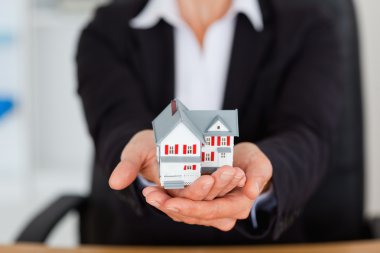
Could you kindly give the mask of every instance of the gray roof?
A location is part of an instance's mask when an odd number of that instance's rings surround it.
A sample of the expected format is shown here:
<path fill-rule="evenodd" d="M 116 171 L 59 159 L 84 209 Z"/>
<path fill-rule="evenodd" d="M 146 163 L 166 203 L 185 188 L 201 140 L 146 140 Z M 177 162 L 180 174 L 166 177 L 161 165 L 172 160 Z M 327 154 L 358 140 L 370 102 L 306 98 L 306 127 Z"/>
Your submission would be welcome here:
<path fill-rule="evenodd" d="M 152 122 L 155 138 L 155 142 L 158 144 L 181 122 L 188 127 L 191 132 L 203 143 L 205 143 L 204 137 L 208 135 L 224 135 L 239 136 L 238 123 L 238 113 L 237 109 L 233 110 L 190 110 L 177 99 L 175 99 L 177 107 L 177 111 L 172 116 L 171 104 L 168 105 Z M 207 132 L 208 128 L 219 119 L 230 131 Z"/>

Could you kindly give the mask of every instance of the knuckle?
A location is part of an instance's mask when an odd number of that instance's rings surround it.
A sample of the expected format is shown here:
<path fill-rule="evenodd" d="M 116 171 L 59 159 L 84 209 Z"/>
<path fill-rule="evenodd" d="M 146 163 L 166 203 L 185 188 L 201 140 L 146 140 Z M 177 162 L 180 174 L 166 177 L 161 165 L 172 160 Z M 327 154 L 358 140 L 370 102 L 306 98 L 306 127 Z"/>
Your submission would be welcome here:
<path fill-rule="evenodd" d="M 198 191 L 194 189 L 193 189 L 189 191 L 188 191 L 185 193 L 186 197 L 192 200 L 199 200 L 203 198 L 203 195 Z"/>

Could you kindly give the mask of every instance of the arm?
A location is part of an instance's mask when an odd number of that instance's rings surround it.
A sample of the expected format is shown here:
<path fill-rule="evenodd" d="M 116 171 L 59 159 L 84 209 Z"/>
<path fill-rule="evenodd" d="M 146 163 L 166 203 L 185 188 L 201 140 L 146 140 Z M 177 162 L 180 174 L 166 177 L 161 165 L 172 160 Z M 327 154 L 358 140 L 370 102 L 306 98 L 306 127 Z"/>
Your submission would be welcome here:
<path fill-rule="evenodd" d="M 341 92 L 341 79 L 339 46 L 333 23 L 329 18 L 321 14 L 305 20 L 305 34 L 293 59 L 289 64 L 286 74 L 277 93 L 276 105 L 271 113 L 270 118 L 265 122 L 267 130 L 265 136 L 257 142 L 257 146 L 251 143 L 240 143 L 235 146 L 234 157 L 234 166 L 240 167 L 246 172 L 247 182 L 242 191 L 236 191 L 221 198 L 209 202 L 199 201 L 191 201 L 179 198 L 172 198 L 159 190 L 149 187 L 145 192 L 145 197 L 148 202 L 153 200 L 159 203 L 158 208 L 174 219 L 187 223 L 218 227 L 222 230 L 229 230 L 233 228 L 237 220 L 243 220 L 237 228 L 247 236 L 256 239 L 268 236 L 277 239 L 289 227 L 318 187 L 327 170 L 331 145 L 339 104 L 339 99 Z M 272 180 L 277 205 L 273 206 L 268 212 L 262 213 L 258 218 L 259 230 L 253 230 L 251 225 L 246 221 L 253 202 L 270 179 Z"/>
<path fill-rule="evenodd" d="M 267 136 L 257 143 L 258 147 L 264 152 L 271 162 L 273 167 L 273 182 L 275 194 L 278 200 L 276 219 L 273 237 L 278 238 L 282 232 L 288 228 L 300 213 L 312 194 L 316 191 L 328 168 L 332 143 L 339 107 L 342 85 L 340 64 L 342 60 L 339 47 L 337 35 L 332 21 L 323 15 L 310 23 L 308 32 L 287 77 L 284 81 L 282 92 L 278 96 L 278 102 L 268 121 Z"/>
<path fill-rule="evenodd" d="M 126 42 L 125 36 L 127 31 L 121 26 L 125 21 L 119 20 L 122 15 L 113 15 L 113 7 L 99 8 L 92 22 L 84 29 L 79 41 L 76 59 L 77 63 L 78 91 L 82 102 L 89 131 L 94 142 L 97 162 L 102 169 L 105 181 L 107 181 L 112 171 L 120 161 L 122 150 L 135 133 L 143 129 L 151 128 L 152 115 L 144 102 L 143 89 L 143 84 L 136 74 L 136 69 L 125 55 Z M 138 214 L 142 214 L 143 207 L 140 201 L 141 197 L 135 186 L 129 187 L 116 193 Z"/>
<path fill-rule="evenodd" d="M 120 27 L 123 22 L 112 15 L 106 7 L 98 10 L 93 21 L 85 28 L 81 36 L 77 54 L 78 92 L 81 97 L 86 118 L 90 133 L 94 141 L 96 154 L 101 164 L 105 171 L 106 179 L 119 161 L 121 153 L 125 145 L 135 133 L 143 129 L 151 128 L 151 121 L 153 117 L 146 105 L 143 93 L 143 84 L 134 71 L 135 67 L 123 57 L 126 45 L 122 45 L 125 41 L 125 32 Z"/>

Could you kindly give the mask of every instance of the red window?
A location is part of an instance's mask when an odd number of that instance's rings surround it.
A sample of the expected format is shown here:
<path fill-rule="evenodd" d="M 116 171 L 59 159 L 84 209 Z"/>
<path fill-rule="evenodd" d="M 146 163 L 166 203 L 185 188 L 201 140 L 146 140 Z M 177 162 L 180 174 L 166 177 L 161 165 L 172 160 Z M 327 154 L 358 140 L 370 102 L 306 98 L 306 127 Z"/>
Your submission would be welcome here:
<path fill-rule="evenodd" d="M 175 147 L 175 154 L 178 154 L 178 144 L 176 144 Z"/>
<path fill-rule="evenodd" d="M 214 152 L 211 152 L 211 161 L 214 161 Z"/>
<path fill-rule="evenodd" d="M 214 137 L 213 135 L 211 138 L 211 146 L 214 146 L 214 141 L 215 143 Z"/>
<path fill-rule="evenodd" d="M 196 154 L 196 144 L 194 144 L 193 147 L 193 154 Z"/>
<path fill-rule="evenodd" d="M 217 138 L 217 146 L 220 146 L 221 142 L 221 138 L 219 135 Z"/>
<path fill-rule="evenodd" d="M 230 136 L 227 136 L 227 146 L 230 146 Z"/>
<path fill-rule="evenodd" d="M 192 169 L 195 170 L 196 170 L 196 165 L 192 165 Z"/>
<path fill-rule="evenodd" d="M 168 149 L 169 149 L 168 145 L 165 145 L 165 155 L 168 155 Z"/>
<path fill-rule="evenodd" d="M 185 155 L 187 152 L 187 145 L 183 145 L 183 154 Z"/>
<path fill-rule="evenodd" d="M 202 152 L 202 161 L 206 160 L 205 159 L 205 152 Z"/>

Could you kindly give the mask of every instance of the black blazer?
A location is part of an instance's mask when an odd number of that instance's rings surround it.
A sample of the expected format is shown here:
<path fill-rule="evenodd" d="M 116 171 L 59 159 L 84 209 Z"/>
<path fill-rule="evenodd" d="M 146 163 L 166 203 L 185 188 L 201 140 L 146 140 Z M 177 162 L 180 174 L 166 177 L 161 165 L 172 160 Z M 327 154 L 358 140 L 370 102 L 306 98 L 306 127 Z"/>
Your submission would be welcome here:
<path fill-rule="evenodd" d="M 236 28 L 223 105 L 224 109 L 239 109 L 240 136 L 236 142 L 247 141 L 256 143 L 271 160 L 273 167 L 273 183 L 278 207 L 270 213 L 258 212 L 259 230 L 253 231 L 249 220 L 241 221 L 231 232 L 222 232 L 212 228 L 188 225 L 177 223 L 145 204 L 139 188 L 135 184 L 116 194 L 107 185 L 108 178 L 120 158 L 121 150 L 135 133 L 143 129 L 151 128 L 151 121 L 174 97 L 174 69 L 173 28 L 162 20 L 153 28 L 140 30 L 131 28 L 128 23 L 145 6 L 145 1 L 130 1 L 120 4 L 112 4 L 98 9 L 94 18 L 84 30 L 80 39 L 77 57 L 79 92 L 83 105 L 90 133 L 94 141 L 96 154 L 90 207 L 82 227 L 82 239 L 84 243 L 141 244 L 247 244 L 272 241 L 303 241 L 302 222 L 297 222 L 297 218 L 312 194 L 317 190 L 329 164 L 329 159 L 341 92 L 341 56 L 334 24 L 328 11 L 316 6 L 306 7 L 301 4 L 290 7 L 282 6 L 281 0 L 263 0 L 261 4 L 264 20 L 264 31 L 257 33 L 245 15 L 239 14 Z"/>

